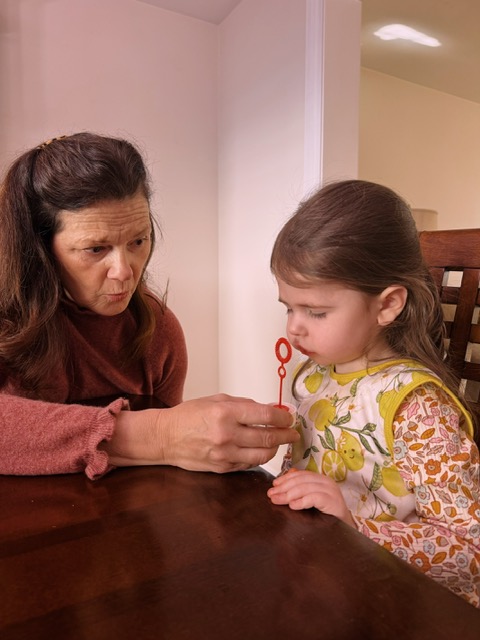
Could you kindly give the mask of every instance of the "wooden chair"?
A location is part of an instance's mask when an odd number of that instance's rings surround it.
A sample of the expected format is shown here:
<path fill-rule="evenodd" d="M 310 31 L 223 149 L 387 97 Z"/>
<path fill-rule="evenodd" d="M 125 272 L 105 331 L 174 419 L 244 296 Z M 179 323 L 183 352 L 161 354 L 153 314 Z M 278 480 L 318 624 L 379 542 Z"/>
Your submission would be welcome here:
<path fill-rule="evenodd" d="M 454 230 L 422 231 L 419 235 L 422 252 L 439 291 L 444 312 L 447 335 L 447 356 L 450 365 L 461 381 L 461 389 L 471 404 L 477 419 L 476 442 L 480 445 L 480 326 L 479 322 L 480 304 L 479 282 L 480 278 L 480 229 L 460 229 Z"/>

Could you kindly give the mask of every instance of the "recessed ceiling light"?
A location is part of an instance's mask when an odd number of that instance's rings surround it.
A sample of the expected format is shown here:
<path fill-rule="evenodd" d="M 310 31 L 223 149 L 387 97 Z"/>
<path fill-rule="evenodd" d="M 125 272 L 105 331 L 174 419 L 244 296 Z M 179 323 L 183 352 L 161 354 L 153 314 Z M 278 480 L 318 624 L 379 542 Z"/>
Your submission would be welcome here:
<path fill-rule="evenodd" d="M 437 39 L 426 35 L 414 29 L 402 24 L 390 24 L 392 25 L 387 25 L 374 32 L 375 35 L 383 40 L 388 40 L 401 39 L 413 41 L 413 42 L 427 46 L 434 47 L 440 46 L 441 44 Z"/>

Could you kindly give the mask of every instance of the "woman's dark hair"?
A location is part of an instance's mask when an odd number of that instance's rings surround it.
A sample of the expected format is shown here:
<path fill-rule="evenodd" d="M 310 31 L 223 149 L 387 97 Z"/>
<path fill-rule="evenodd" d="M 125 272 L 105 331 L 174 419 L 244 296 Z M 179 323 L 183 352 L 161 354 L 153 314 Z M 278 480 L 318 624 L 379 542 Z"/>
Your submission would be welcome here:
<path fill-rule="evenodd" d="M 34 148 L 17 158 L 6 173 L 0 192 L 0 279 L 2 283 L 0 297 L 0 360 L 18 376 L 25 388 L 40 398 L 49 373 L 67 360 L 61 316 L 57 313 L 63 291 L 58 269 L 51 251 L 52 238 L 59 229 L 59 212 L 65 210 L 73 212 L 106 200 L 122 200 L 140 192 L 149 200 L 150 195 L 149 180 L 144 162 L 138 150 L 128 141 L 85 132 L 50 140 Z M 132 343 L 126 349 L 124 355 L 127 362 L 139 358 L 144 352 L 155 327 L 155 318 L 145 294 L 145 281 L 143 276 L 130 302 L 130 306 L 138 325 L 138 330 Z M 152 223 L 152 251 L 154 244 L 154 228 Z"/>
<path fill-rule="evenodd" d="M 443 313 L 437 290 L 422 256 L 417 230 L 408 205 L 401 197 L 387 187 L 361 180 L 348 180 L 328 184 L 302 203 L 277 236 L 271 258 L 271 269 L 274 275 L 291 285 L 301 287 L 319 280 L 334 281 L 373 296 L 392 285 L 404 286 L 408 293 L 405 307 L 395 321 L 384 328 L 384 334 L 391 349 L 401 357 L 414 359 L 433 371 L 457 395 L 459 384 L 445 362 L 444 331 Z M 303 371 L 311 365 L 311 360 L 297 374 L 294 384 Z"/>

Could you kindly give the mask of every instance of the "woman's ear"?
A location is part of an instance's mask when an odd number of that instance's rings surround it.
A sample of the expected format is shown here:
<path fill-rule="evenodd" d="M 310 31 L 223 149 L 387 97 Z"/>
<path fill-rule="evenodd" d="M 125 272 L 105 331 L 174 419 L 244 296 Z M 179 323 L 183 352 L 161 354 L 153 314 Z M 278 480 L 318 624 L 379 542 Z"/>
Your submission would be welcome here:
<path fill-rule="evenodd" d="M 392 323 L 402 311 L 406 303 L 408 294 L 407 289 L 403 286 L 397 285 L 393 285 L 386 288 L 379 296 L 380 310 L 377 317 L 377 321 L 380 326 L 386 326 Z"/>

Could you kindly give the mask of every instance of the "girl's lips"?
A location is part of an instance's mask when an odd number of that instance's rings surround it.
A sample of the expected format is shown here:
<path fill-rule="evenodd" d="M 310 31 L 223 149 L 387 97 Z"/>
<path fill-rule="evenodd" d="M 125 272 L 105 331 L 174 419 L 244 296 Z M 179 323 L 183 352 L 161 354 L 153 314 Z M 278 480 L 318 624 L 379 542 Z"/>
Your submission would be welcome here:
<path fill-rule="evenodd" d="M 307 351 L 302 348 L 302 347 L 294 345 L 294 348 L 304 355 L 307 356 L 311 355 L 309 354 L 311 353 Z"/>

